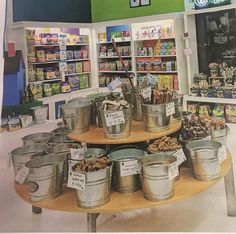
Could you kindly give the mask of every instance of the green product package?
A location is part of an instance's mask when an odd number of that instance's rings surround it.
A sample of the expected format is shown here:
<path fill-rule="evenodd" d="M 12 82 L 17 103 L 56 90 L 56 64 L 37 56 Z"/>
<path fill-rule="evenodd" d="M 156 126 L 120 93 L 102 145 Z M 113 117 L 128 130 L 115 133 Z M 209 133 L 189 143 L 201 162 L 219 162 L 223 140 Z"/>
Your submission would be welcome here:
<path fill-rule="evenodd" d="M 52 91 L 53 95 L 58 94 L 60 94 L 61 90 L 61 86 L 59 82 L 54 82 L 56 83 L 52 83 L 51 86 Z"/>
<path fill-rule="evenodd" d="M 88 75 L 80 75 L 80 82 L 79 80 L 80 85 L 80 89 L 90 88 L 89 87 L 89 82 Z"/>

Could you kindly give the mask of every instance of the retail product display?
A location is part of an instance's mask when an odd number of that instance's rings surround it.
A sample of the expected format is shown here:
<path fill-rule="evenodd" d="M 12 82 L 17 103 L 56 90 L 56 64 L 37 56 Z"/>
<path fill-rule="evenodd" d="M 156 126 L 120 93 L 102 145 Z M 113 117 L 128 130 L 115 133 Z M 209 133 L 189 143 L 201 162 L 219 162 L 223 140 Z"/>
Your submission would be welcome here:
<path fill-rule="evenodd" d="M 178 143 L 176 138 L 166 137 L 166 136 L 156 140 L 147 147 L 147 151 L 150 153 L 165 152 L 172 152 L 177 150 L 181 148 L 182 146 Z"/>

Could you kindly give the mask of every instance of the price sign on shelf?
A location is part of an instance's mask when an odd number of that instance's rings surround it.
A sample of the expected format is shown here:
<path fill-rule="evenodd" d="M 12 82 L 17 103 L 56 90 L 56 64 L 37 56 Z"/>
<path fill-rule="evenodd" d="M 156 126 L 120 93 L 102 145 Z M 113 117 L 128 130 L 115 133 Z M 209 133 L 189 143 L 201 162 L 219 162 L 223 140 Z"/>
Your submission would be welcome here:
<path fill-rule="evenodd" d="M 85 174 L 76 172 L 69 172 L 69 174 L 67 186 L 68 187 L 81 190 L 84 190 L 85 188 L 86 177 Z"/>
<path fill-rule="evenodd" d="M 84 157 L 86 153 L 84 148 L 75 149 L 71 148 L 70 151 L 71 155 L 71 159 L 77 160 L 81 160 L 85 158 Z"/>
<path fill-rule="evenodd" d="M 227 151 L 225 146 L 221 146 L 218 150 L 218 158 L 220 163 L 222 163 L 227 157 Z"/>
<path fill-rule="evenodd" d="M 134 160 L 130 161 L 125 161 L 121 163 L 120 167 L 120 171 L 121 177 L 126 176 L 137 174 L 141 173 L 140 172 L 140 165 L 137 160 Z"/>
<path fill-rule="evenodd" d="M 141 94 L 144 99 L 151 99 L 151 87 L 147 87 L 147 88 L 141 90 Z"/>
<path fill-rule="evenodd" d="M 117 111 L 115 112 L 109 113 L 105 113 L 105 119 L 107 127 L 111 127 L 110 126 L 121 124 L 126 122 L 125 121 L 123 111 Z"/>
<path fill-rule="evenodd" d="M 174 102 L 169 102 L 171 103 L 167 103 L 166 106 L 166 116 L 171 116 L 169 115 L 175 114 L 175 107 Z"/>
<path fill-rule="evenodd" d="M 177 161 L 178 166 L 179 165 L 186 160 L 186 157 L 184 153 L 182 148 L 178 150 L 172 155 L 175 157 L 176 157 Z"/>
<path fill-rule="evenodd" d="M 18 183 L 23 184 L 26 178 L 29 173 L 29 170 L 31 170 L 24 165 L 18 172 L 15 178 L 15 181 L 20 182 Z"/>
<path fill-rule="evenodd" d="M 169 176 L 169 180 L 171 180 L 178 176 L 179 174 L 178 163 L 176 162 L 171 164 L 170 163 L 168 170 Z"/>

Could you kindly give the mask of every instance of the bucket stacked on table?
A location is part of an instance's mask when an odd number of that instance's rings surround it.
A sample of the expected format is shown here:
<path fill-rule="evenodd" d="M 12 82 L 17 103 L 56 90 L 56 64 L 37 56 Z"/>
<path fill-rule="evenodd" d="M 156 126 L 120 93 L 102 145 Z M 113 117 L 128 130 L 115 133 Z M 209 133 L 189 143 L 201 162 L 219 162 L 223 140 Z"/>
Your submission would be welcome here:
<path fill-rule="evenodd" d="M 100 107 L 100 111 L 104 132 L 104 136 L 105 138 L 114 139 L 118 139 L 125 138 L 129 136 L 131 131 L 132 107 L 133 106 L 126 101 L 123 98 L 120 93 L 112 93 L 102 102 L 102 106 Z"/>

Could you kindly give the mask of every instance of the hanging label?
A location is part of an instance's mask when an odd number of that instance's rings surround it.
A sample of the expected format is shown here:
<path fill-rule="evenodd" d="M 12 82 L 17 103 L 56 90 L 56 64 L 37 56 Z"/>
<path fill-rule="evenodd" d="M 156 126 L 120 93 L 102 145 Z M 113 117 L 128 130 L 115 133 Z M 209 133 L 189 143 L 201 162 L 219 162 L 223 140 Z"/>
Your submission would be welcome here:
<path fill-rule="evenodd" d="M 149 99 L 150 101 L 151 97 L 151 87 L 147 87 L 147 88 L 141 90 L 141 94 L 144 99 Z"/>
<path fill-rule="evenodd" d="M 166 116 L 171 116 L 169 115 L 175 114 L 175 107 L 174 102 L 169 102 L 171 103 L 167 103 L 166 106 Z"/>
<path fill-rule="evenodd" d="M 186 159 L 186 157 L 184 153 L 182 148 L 178 150 L 172 155 L 177 159 L 177 164 L 179 165 L 185 161 Z"/>
<path fill-rule="evenodd" d="M 106 126 L 109 127 L 111 126 L 120 124 L 125 123 L 125 121 L 123 111 L 117 111 L 115 112 L 109 113 L 105 113 L 105 116 Z"/>
<path fill-rule="evenodd" d="M 179 174 L 178 163 L 176 162 L 174 163 L 173 163 L 170 165 L 169 166 L 168 170 L 169 172 L 168 171 L 169 176 L 169 180 L 171 180 L 178 176 Z"/>
<path fill-rule="evenodd" d="M 29 173 L 30 169 L 28 168 L 24 165 L 18 172 L 15 178 L 15 181 L 20 182 L 18 183 L 22 184 L 24 183 L 26 178 Z"/>
<path fill-rule="evenodd" d="M 76 189 L 83 190 L 85 189 L 85 174 L 80 173 L 76 172 L 70 172 L 69 174 L 67 186 L 68 187 Z"/>
<path fill-rule="evenodd" d="M 118 77 L 115 79 L 107 85 L 107 88 L 111 91 L 115 90 L 117 88 L 122 85 L 123 82 L 121 78 L 119 77 Z"/>
<path fill-rule="evenodd" d="M 141 173 L 140 172 L 140 165 L 137 160 L 134 160 L 130 161 L 122 162 L 120 166 L 120 171 L 121 177 L 126 176 L 137 174 Z"/>
<path fill-rule="evenodd" d="M 227 151 L 225 146 L 221 146 L 218 150 L 218 158 L 220 163 L 222 163 L 227 157 Z"/>
<path fill-rule="evenodd" d="M 71 159 L 77 160 L 81 160 L 85 158 L 84 157 L 86 153 L 84 148 L 74 149 L 70 148 L 72 149 L 70 149 Z"/>

